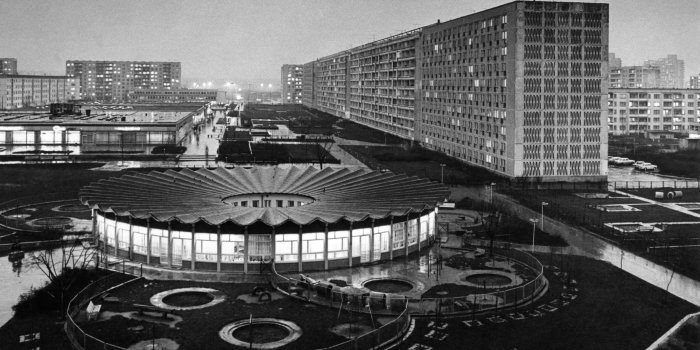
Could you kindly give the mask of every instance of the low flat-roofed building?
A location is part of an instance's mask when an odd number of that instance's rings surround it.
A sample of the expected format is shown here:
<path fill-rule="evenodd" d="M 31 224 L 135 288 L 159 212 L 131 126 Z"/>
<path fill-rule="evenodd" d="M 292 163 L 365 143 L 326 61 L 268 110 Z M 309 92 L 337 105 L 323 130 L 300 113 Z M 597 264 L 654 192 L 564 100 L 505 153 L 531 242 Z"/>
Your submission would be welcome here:
<path fill-rule="evenodd" d="M 138 89 L 129 91 L 128 96 L 128 100 L 133 103 L 170 103 L 193 102 L 209 102 L 226 103 L 226 91 L 213 89 Z"/>
<path fill-rule="evenodd" d="M 174 144 L 182 145 L 195 127 L 204 121 L 207 111 L 206 104 L 199 103 L 179 104 L 139 105 L 81 105 L 79 114 L 64 114 L 56 117 L 47 111 L 28 110 L 0 113 L 0 145 L 8 149 L 2 153 L 9 154 L 18 149 L 28 151 L 50 149 L 54 146 L 62 146 L 61 150 L 66 150 L 71 146 L 72 154 L 132 150 L 145 150 L 156 145 Z"/>

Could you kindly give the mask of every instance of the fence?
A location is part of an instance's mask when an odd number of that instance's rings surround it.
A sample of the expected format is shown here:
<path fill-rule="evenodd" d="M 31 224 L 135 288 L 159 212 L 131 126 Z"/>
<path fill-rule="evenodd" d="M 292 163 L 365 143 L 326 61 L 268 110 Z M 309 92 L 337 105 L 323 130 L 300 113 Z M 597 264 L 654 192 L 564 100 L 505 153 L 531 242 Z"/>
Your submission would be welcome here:
<path fill-rule="evenodd" d="M 395 319 L 388 323 L 372 331 L 342 343 L 322 349 L 325 350 L 339 350 L 374 349 L 390 343 L 396 340 L 406 332 L 410 324 L 410 315 L 407 308 Z"/>
<path fill-rule="evenodd" d="M 81 312 L 92 299 L 108 291 L 139 279 L 138 277 L 130 279 L 124 275 L 112 274 L 96 281 L 86 287 L 74 296 L 68 304 L 66 314 L 65 331 L 69 339 L 75 348 L 86 350 L 125 350 L 125 348 L 105 342 L 86 333 L 77 324 L 75 320 Z"/>
<path fill-rule="evenodd" d="M 536 258 L 525 252 L 513 249 L 494 248 L 494 254 L 503 257 L 517 261 L 533 269 L 537 274 L 534 279 L 522 285 L 507 289 L 459 297 L 427 298 L 409 301 L 408 307 L 412 315 L 443 315 L 473 313 L 497 310 L 506 307 L 512 307 L 533 302 L 547 284 L 544 274 L 544 267 Z"/>
<path fill-rule="evenodd" d="M 614 190 L 623 189 L 651 189 L 664 188 L 685 189 L 700 188 L 700 180 L 669 180 L 667 181 L 621 181 L 609 182 L 609 187 Z"/>
<path fill-rule="evenodd" d="M 324 349 L 325 350 L 342 350 L 371 349 L 391 343 L 403 335 L 407 330 L 410 324 L 410 314 L 408 308 L 408 300 L 405 296 L 392 295 L 383 293 L 365 292 L 356 293 L 359 289 L 349 286 L 343 288 L 322 282 L 314 283 L 310 279 L 304 280 L 291 278 L 279 275 L 272 264 L 271 282 L 274 287 L 288 296 L 326 306 L 339 308 L 354 312 L 361 312 L 369 314 L 373 317 L 379 315 L 384 316 L 401 312 L 394 320 L 372 331 L 347 341 Z"/>

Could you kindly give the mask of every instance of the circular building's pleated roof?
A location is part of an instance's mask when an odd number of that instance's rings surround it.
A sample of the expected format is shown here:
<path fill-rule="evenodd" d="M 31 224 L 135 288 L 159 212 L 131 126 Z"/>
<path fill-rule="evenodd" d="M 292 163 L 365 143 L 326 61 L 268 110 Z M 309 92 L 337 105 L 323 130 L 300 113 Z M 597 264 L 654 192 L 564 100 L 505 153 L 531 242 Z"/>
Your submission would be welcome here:
<path fill-rule="evenodd" d="M 243 226 L 261 222 L 270 226 L 277 226 L 289 221 L 302 226 L 316 221 L 333 223 L 343 219 L 350 221 L 360 221 L 369 218 L 379 219 L 391 216 L 402 216 L 432 208 L 446 199 L 449 191 L 444 185 L 422 178 L 372 171 L 365 169 L 300 167 L 292 166 L 287 168 L 275 167 L 260 167 L 210 170 L 206 169 L 157 172 L 131 174 L 99 181 L 84 187 L 80 192 L 80 201 L 94 209 L 142 219 L 149 218 L 162 222 L 176 220 L 185 223 L 203 222 L 214 225 L 230 222 Z M 235 206 L 229 203 L 230 197 L 249 195 L 271 195 L 282 199 L 286 195 L 310 197 L 311 202 L 303 206 L 258 208 Z"/>

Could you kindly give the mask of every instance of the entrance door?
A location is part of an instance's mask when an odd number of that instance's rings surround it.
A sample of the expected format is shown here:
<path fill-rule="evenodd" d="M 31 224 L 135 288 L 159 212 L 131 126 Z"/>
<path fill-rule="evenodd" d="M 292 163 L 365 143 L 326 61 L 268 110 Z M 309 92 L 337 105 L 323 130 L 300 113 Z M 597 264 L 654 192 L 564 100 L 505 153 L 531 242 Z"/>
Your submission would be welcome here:
<path fill-rule="evenodd" d="M 372 260 L 375 261 L 379 261 L 381 258 L 381 241 L 383 232 L 378 234 L 374 234 L 374 239 L 373 246 L 374 250 Z"/>
<path fill-rule="evenodd" d="M 175 267 L 181 267 L 182 265 L 183 253 L 183 240 L 178 238 L 173 238 L 172 241 L 173 246 L 172 249 L 172 266 Z"/>
<path fill-rule="evenodd" d="M 370 246 L 370 242 L 371 236 L 369 235 L 362 235 L 364 236 L 360 236 L 360 249 L 361 261 L 362 263 L 371 261 L 370 260 L 370 253 L 371 255 Z"/>
<path fill-rule="evenodd" d="M 157 252 L 157 257 L 159 257 L 160 265 L 169 266 L 168 257 L 168 238 L 159 236 L 151 236 L 151 243 L 153 250 Z"/>

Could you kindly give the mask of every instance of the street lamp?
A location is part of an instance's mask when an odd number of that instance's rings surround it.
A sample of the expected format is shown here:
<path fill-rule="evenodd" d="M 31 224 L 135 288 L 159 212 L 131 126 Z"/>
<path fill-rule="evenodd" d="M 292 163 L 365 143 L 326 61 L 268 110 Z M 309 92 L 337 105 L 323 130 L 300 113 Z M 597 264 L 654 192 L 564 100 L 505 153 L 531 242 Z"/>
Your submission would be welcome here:
<path fill-rule="evenodd" d="M 444 167 L 447 165 L 443 163 L 440 164 L 441 170 L 441 183 L 445 184 L 444 183 Z"/>
<path fill-rule="evenodd" d="M 496 184 L 495 182 L 491 182 L 489 188 L 490 186 L 490 205 L 493 206 L 493 186 L 497 185 Z"/>
<path fill-rule="evenodd" d="M 535 218 L 530 218 L 532 219 L 528 219 L 533 223 L 532 240 L 532 245 L 531 250 L 534 254 L 535 240 L 535 236 L 536 224 L 539 220 Z"/>
<path fill-rule="evenodd" d="M 544 217 L 543 212 L 544 206 L 550 205 L 548 203 L 543 201 L 542 203 L 541 201 L 541 231 L 545 232 L 544 231 Z"/>

